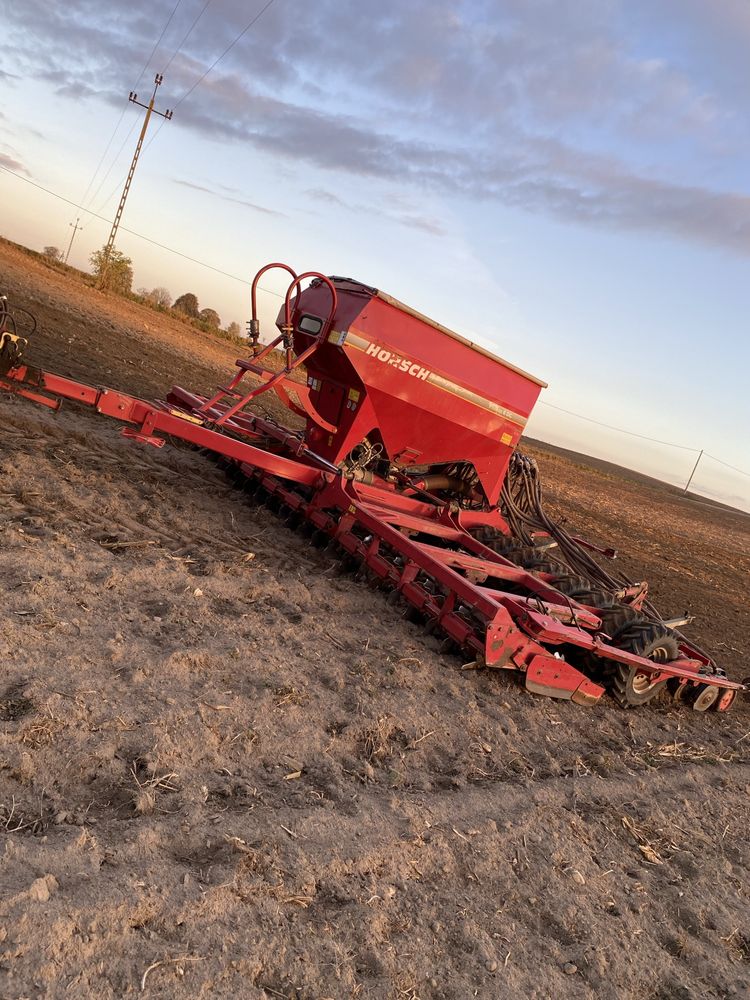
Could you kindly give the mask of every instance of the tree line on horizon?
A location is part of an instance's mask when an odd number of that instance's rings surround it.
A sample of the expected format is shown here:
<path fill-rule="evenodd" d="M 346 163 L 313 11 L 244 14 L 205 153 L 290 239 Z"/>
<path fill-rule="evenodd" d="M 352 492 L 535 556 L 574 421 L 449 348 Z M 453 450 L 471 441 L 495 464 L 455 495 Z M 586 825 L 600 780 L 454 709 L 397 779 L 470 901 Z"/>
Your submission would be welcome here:
<path fill-rule="evenodd" d="M 211 307 L 200 308 L 198 297 L 193 292 L 185 292 L 173 301 L 170 291 L 161 285 L 151 289 L 141 287 L 134 293 L 132 289 L 133 275 L 132 260 L 116 248 L 111 249 L 108 256 L 105 247 L 90 254 L 89 261 L 98 286 L 121 295 L 133 297 L 157 310 L 175 312 L 183 315 L 208 332 L 220 332 L 236 338 L 242 337 L 240 325 L 234 320 L 222 331 L 220 315 Z M 45 246 L 42 251 L 43 256 L 55 263 L 64 264 L 64 253 L 56 246 Z"/>

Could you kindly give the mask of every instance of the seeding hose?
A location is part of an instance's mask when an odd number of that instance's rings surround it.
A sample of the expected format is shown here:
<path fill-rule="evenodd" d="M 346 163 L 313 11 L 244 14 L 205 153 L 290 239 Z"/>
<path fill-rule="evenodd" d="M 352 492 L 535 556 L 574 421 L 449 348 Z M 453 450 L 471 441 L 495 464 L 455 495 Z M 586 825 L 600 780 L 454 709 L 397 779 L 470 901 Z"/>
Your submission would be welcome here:
<path fill-rule="evenodd" d="M 516 452 L 512 457 L 501 497 L 501 510 L 514 536 L 525 545 L 534 545 L 532 531 L 545 531 L 556 543 L 567 564 L 573 572 L 587 578 L 607 592 L 615 593 L 634 584 L 624 573 L 608 574 L 563 527 L 548 516 L 543 507 L 541 482 L 537 463 L 532 457 Z M 656 607 L 649 601 L 644 601 L 640 614 L 662 624 L 664 619 Z M 713 670 L 717 671 L 713 658 L 694 641 L 690 640 L 691 645 L 709 661 Z M 680 630 L 672 628 L 672 632 L 680 641 L 688 641 Z"/>
<path fill-rule="evenodd" d="M 29 336 L 35 332 L 37 327 L 37 321 L 34 315 L 25 309 L 15 306 L 12 311 L 9 306 L 6 295 L 0 295 L 0 333 L 8 331 L 13 333 L 14 335 L 18 333 L 16 319 L 16 314 L 21 313 L 25 317 L 24 322 L 29 328 L 23 331 L 25 336 Z"/>
<path fill-rule="evenodd" d="M 571 571 L 589 580 L 603 590 L 613 594 L 634 584 L 622 573 L 610 574 L 568 533 L 562 525 L 550 518 L 544 509 L 538 465 L 532 457 L 516 452 L 512 457 L 501 498 L 502 512 L 514 536 L 525 545 L 534 545 L 533 532 L 544 531 L 554 540 Z M 649 602 L 644 602 L 644 608 L 655 621 L 663 620 L 657 609 Z"/>

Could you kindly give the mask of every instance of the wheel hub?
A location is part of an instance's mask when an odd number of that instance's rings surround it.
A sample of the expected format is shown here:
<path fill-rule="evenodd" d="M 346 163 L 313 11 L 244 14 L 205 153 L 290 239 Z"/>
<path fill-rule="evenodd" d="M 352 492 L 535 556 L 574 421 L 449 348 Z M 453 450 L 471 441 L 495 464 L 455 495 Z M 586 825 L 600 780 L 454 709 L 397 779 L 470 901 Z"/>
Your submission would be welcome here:
<path fill-rule="evenodd" d="M 719 696 L 719 689 L 715 685 L 700 685 L 704 690 L 699 690 L 692 705 L 693 709 L 698 712 L 703 712 L 710 708 L 717 700 Z"/>
<path fill-rule="evenodd" d="M 639 672 L 633 677 L 632 684 L 633 689 L 636 694 L 641 695 L 645 693 L 655 686 L 655 682 L 652 676 L 648 674 Z"/>

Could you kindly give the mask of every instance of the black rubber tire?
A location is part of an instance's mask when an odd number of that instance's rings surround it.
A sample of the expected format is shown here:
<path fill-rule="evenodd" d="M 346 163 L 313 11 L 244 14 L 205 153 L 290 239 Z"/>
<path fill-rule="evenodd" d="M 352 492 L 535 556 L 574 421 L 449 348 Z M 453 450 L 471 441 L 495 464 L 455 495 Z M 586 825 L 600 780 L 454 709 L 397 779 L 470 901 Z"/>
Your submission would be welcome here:
<path fill-rule="evenodd" d="M 550 585 L 563 594 L 570 596 L 576 592 L 593 589 L 592 582 L 581 576 L 565 573 L 554 577 L 550 582 Z"/>
<path fill-rule="evenodd" d="M 479 541 L 494 551 L 500 554 L 504 554 L 507 549 L 518 544 L 513 537 L 505 534 L 498 529 L 488 526 L 482 526 L 472 530 L 472 535 Z"/>
<path fill-rule="evenodd" d="M 523 546 L 513 545 L 498 553 L 520 567 L 526 567 L 527 562 L 542 554 L 533 546 Z"/>
<path fill-rule="evenodd" d="M 559 563 L 539 558 L 523 568 L 535 575 L 542 574 L 542 573 L 551 575 L 558 574 L 565 568 Z"/>
<path fill-rule="evenodd" d="M 612 610 L 618 606 L 612 594 L 600 589 L 587 588 L 583 590 L 573 592 L 568 595 L 578 603 L 601 610 Z"/>
<path fill-rule="evenodd" d="M 621 604 L 615 601 L 609 606 L 601 606 L 602 631 L 613 640 L 617 638 L 618 634 L 629 625 L 637 621 L 647 621 L 642 615 L 627 605 Z"/>
<path fill-rule="evenodd" d="M 547 550 L 539 548 L 533 545 L 523 545 L 516 538 L 504 534 L 497 529 L 485 526 L 471 531 L 475 538 L 516 565 L 534 572 L 557 572 L 564 573 L 567 568 L 562 562 L 547 554 Z"/>
<path fill-rule="evenodd" d="M 590 589 L 581 591 L 576 591 L 570 595 L 571 599 L 582 605 L 593 608 L 602 622 L 600 633 L 605 631 L 608 636 L 607 622 L 617 617 L 621 628 L 630 622 L 635 613 L 625 608 L 625 614 L 621 615 L 623 608 L 615 599 L 612 594 L 602 590 Z M 585 670 L 591 678 L 599 683 L 605 683 L 607 678 L 608 661 L 591 653 L 582 653 L 582 660 Z"/>
<path fill-rule="evenodd" d="M 665 663 L 676 659 L 679 654 L 679 647 L 677 638 L 671 630 L 661 624 L 638 617 L 627 624 L 618 631 L 613 643 L 619 648 L 654 661 Z M 644 679 L 646 675 L 639 672 L 637 668 L 610 661 L 605 669 L 607 685 L 613 697 L 624 708 L 635 708 L 650 702 L 662 692 L 667 685 L 667 680 L 651 683 Z"/>
<path fill-rule="evenodd" d="M 547 555 L 546 550 L 541 550 L 532 546 L 526 546 L 521 548 L 512 548 L 505 551 L 501 554 L 521 568 L 535 575 L 542 573 L 553 575 L 564 575 L 569 571 L 566 566 Z"/>
<path fill-rule="evenodd" d="M 551 572 L 562 575 L 568 572 L 568 568 L 561 561 L 557 559 L 546 550 L 540 550 L 529 559 L 524 562 L 524 568 L 534 572 Z M 548 567 L 553 567 L 550 569 L 542 569 L 541 566 Z"/>

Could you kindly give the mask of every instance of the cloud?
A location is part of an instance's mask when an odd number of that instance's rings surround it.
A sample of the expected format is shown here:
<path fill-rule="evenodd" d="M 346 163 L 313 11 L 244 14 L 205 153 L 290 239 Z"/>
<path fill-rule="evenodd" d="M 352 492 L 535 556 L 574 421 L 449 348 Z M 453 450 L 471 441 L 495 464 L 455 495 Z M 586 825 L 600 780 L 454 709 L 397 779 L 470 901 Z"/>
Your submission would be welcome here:
<path fill-rule="evenodd" d="M 263 214 L 280 217 L 286 217 L 284 213 L 257 204 L 249 201 L 243 198 L 221 193 L 215 188 L 211 188 L 188 181 L 175 178 L 174 183 L 202 192 L 221 199 L 225 201 L 237 204 Z M 234 189 L 227 189 L 222 185 L 218 185 L 226 190 L 232 191 Z"/>
<path fill-rule="evenodd" d="M 328 205 L 344 209 L 351 212 L 360 213 L 371 216 L 376 214 L 411 229 L 418 229 L 432 236 L 446 236 L 446 231 L 444 227 L 438 220 L 417 211 L 413 206 L 407 205 L 404 210 L 391 211 L 381 203 L 376 205 L 357 202 L 347 202 L 332 192 L 322 188 L 307 189 L 306 194 L 314 201 L 323 201 Z M 392 195 L 384 200 L 386 204 L 405 200 Z"/>
<path fill-rule="evenodd" d="M 248 93 L 248 101 L 254 106 L 254 121 L 250 124 L 205 116 L 197 109 L 186 109 L 188 124 L 217 138 L 247 142 L 266 152 L 334 171 L 391 182 L 410 179 L 431 190 L 548 214 L 574 222 L 612 228 L 662 232 L 670 236 L 721 246 L 744 255 L 750 254 L 750 197 L 741 192 L 713 190 L 699 185 L 684 185 L 633 172 L 616 157 L 584 154 L 560 141 L 517 135 L 504 151 L 466 151 L 365 129 L 355 121 Z M 425 229 L 425 220 L 410 220 Z"/>
<path fill-rule="evenodd" d="M 8 169 L 17 173 L 21 173 L 29 177 L 32 176 L 30 172 L 20 160 L 6 153 L 0 152 L 0 165 Z"/>
<path fill-rule="evenodd" d="M 175 107 L 174 123 L 199 135 L 247 145 L 302 170 L 309 166 L 343 177 L 517 208 L 589 226 L 646 231 L 750 254 L 750 211 L 747 188 L 750 131 L 742 97 L 750 83 L 750 20 L 746 0 L 661 0 L 503 0 L 381 0 L 377 6 L 323 1 L 293 9 L 275 3 L 193 92 L 189 89 L 250 21 L 245 0 L 215 0 L 182 50 L 173 57 L 163 89 L 167 105 Z M 29 0 L 13 12 L 7 31 L 21 71 L 56 84 L 60 96 L 83 95 L 121 106 L 120 90 L 134 82 L 153 43 L 153 20 L 147 0 L 131 0 L 129 22 L 115 23 L 103 18 L 96 0 L 70 0 L 62 10 L 41 0 Z M 143 79 L 170 61 L 195 14 L 178 12 Z M 394 220 L 438 235 L 442 227 L 419 210 L 392 213 Z M 231 191 L 203 190 L 260 212 L 272 212 Z"/>
<path fill-rule="evenodd" d="M 107 93 L 92 87 L 87 83 L 79 78 L 77 74 L 69 72 L 63 69 L 49 69 L 38 74 L 38 78 L 54 85 L 56 95 L 78 100 L 94 97 L 108 97 Z"/>
<path fill-rule="evenodd" d="M 342 207 L 348 207 L 347 203 L 337 195 L 329 191 L 322 188 L 316 188 L 312 189 L 308 189 L 306 193 L 314 200 L 319 201 L 323 201 L 330 205 L 334 205 Z"/>
<path fill-rule="evenodd" d="M 395 220 L 408 228 L 414 229 L 418 229 L 432 236 L 445 236 L 445 229 L 438 221 L 432 218 L 415 214 L 401 214 L 393 216 Z"/>

